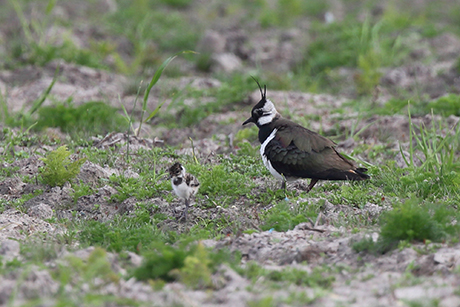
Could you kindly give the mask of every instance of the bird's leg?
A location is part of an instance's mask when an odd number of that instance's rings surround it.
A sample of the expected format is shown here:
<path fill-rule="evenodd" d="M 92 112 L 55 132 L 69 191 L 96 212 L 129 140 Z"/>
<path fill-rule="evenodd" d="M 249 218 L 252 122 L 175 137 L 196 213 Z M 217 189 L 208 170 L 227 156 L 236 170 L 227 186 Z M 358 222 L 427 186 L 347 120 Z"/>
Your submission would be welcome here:
<path fill-rule="evenodd" d="M 185 199 L 185 209 L 182 215 L 181 220 L 183 217 L 184 221 L 186 221 L 187 217 L 188 210 L 189 206 L 189 200 L 187 199 Z"/>
<path fill-rule="evenodd" d="M 318 181 L 318 179 L 311 179 L 310 183 L 306 191 L 306 193 L 310 192 L 311 190 L 315 185 Z"/>
<path fill-rule="evenodd" d="M 284 191 L 285 199 L 289 199 L 287 198 L 286 189 L 286 180 L 284 176 L 285 175 L 281 175 L 283 176 L 281 187 L 281 189 L 285 190 Z"/>
<path fill-rule="evenodd" d="M 286 191 L 286 181 L 283 179 L 281 183 L 281 185 L 280 189 L 284 189 L 282 190 Z"/>

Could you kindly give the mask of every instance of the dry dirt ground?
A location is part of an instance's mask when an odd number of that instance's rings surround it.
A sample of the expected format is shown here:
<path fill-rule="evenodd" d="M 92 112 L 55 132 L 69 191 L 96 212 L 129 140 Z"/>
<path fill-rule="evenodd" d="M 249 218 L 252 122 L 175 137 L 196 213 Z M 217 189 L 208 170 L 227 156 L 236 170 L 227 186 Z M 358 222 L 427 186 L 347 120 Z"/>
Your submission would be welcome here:
<path fill-rule="evenodd" d="M 312 289 L 295 285 L 276 290 L 266 288 L 261 280 L 253 284 L 228 267 L 222 266 L 215 275 L 216 290 L 212 291 L 192 291 L 179 283 L 169 283 L 160 291 L 154 290 L 149 284 L 131 279 L 103 285 L 99 288 L 100 294 L 112 294 L 159 306 L 246 306 L 248 302 L 270 296 L 281 298 L 296 293 L 316 299 L 308 306 L 460 306 L 458 266 L 460 262 L 460 244 L 419 244 L 379 256 L 354 253 L 349 243 L 366 235 L 376 240 L 378 234 L 370 230 L 366 233 L 353 234 L 349 228 L 332 226 L 343 214 L 372 219 L 390 206 L 369 203 L 362 209 L 331 205 L 326 202 L 323 206 L 322 217 L 315 226 L 323 233 L 309 230 L 313 225 L 301 224 L 286 232 L 268 231 L 250 234 L 232 235 L 221 241 L 205 240 L 203 245 L 216 248 L 226 247 L 243 253 L 243 262 L 254 260 L 270 270 L 293 267 L 310 272 L 319 264 L 336 268 L 335 281 L 330 291 L 318 292 Z M 110 220 L 114 215 L 129 214 L 137 202 L 130 198 L 117 205 L 106 200 L 117 191 L 108 186 L 99 188 L 96 194 L 82 197 L 78 200 L 76 208 L 71 211 L 65 206 L 71 202 L 70 194 L 73 188 L 66 184 L 63 188 L 54 188 L 24 203 L 24 213 L 11 208 L 0 214 L 0 254 L 5 261 L 20 257 L 20 241 L 37 238 L 46 233 L 51 238 L 67 231 L 58 224 L 51 224 L 45 221 L 53 216 L 60 218 Z M 243 102 L 240 110 L 222 114 L 213 114 L 194 127 L 167 131 L 147 125 L 141 139 L 129 138 L 123 134 L 114 134 L 93 144 L 102 148 L 129 142 L 133 149 L 159 146 L 155 141 L 159 139 L 170 145 L 185 144 L 177 150 L 178 154 L 191 154 L 187 137 L 193 137 L 197 158 L 213 164 L 213 153 L 228 153 L 235 149 L 229 147 L 227 139 L 241 129 L 240 123 L 248 117 L 250 108 L 258 99 L 260 93 L 256 90 Z M 451 92 L 460 92 L 460 79 L 454 67 L 460 48 L 460 39 L 446 34 L 429 42 L 442 55 L 435 65 L 414 64 L 384 71 L 381 93 L 376 103 L 386 102 L 400 87 L 410 91 L 415 86 L 433 99 Z M 62 101 L 72 95 L 75 105 L 92 100 L 107 101 L 117 107 L 122 103 L 129 109 L 135 98 L 122 92 L 128 82 L 126 77 L 85 67 L 61 63 L 61 75 L 51 93 L 55 100 Z M 0 71 L 0 90 L 11 111 L 19 111 L 40 95 L 51 82 L 57 63 L 53 62 L 43 67 L 27 67 L 11 71 Z M 40 297 L 46 299 L 41 306 L 53 306 L 53 296 L 62 290 L 46 269 L 38 268 L 29 272 L 19 271 L 0 276 L 0 305 L 6 305 L 14 292 L 15 300 L 8 306 L 18 306 L 30 299 Z M 331 108 L 341 106 L 347 100 L 346 89 L 344 95 L 337 96 L 292 92 L 267 91 L 269 98 L 284 104 L 292 112 L 320 115 L 321 121 L 312 121 L 311 130 L 322 129 L 326 134 L 337 127 L 344 130 L 352 124 L 352 119 L 338 123 L 329 112 Z M 403 116 L 374 116 L 359 124 L 358 130 L 373 122 L 361 135 L 363 143 L 384 143 L 397 151 L 398 141 L 406 142 L 409 131 L 407 118 Z M 230 219 L 240 219 L 242 224 L 254 228 L 253 219 L 242 218 L 255 213 L 240 200 L 233 207 L 204 209 L 197 204 L 190 211 L 191 221 L 202 216 L 209 218 L 225 216 Z M 13 150 L 33 153 L 29 159 L 19 159 L 8 166 L 3 162 L 1 167 L 18 167 L 18 174 L 36 176 L 42 162 L 37 158 L 53 148 L 37 144 L 32 147 L 16 145 Z M 138 174 L 126 167 L 110 168 L 86 162 L 78 178 L 89 184 L 94 183 L 115 173 L 135 178 Z M 0 183 L 0 197 L 8 202 L 43 186 L 23 182 L 15 174 Z M 190 225 L 176 222 L 173 215 L 181 205 L 179 201 L 174 202 L 175 208 L 161 197 L 145 201 L 172 218 L 159 227 L 185 232 Z M 173 85 L 178 88 L 189 86 L 200 88 L 220 86 L 219 80 L 201 77 L 160 80 L 159 87 Z M 108 258 L 116 272 L 122 275 L 126 273 L 119 263 L 119 255 L 109 253 Z M 284 54 L 279 48 L 291 50 L 296 46 L 288 42 L 284 45 L 272 44 L 273 54 Z M 51 267 L 64 262 L 69 251 L 61 250 L 58 259 L 43 265 Z M 271 178 L 255 180 L 261 190 L 277 183 Z M 77 249 L 73 255 L 86 259 L 94 248 Z M 142 262 L 141 256 L 129 253 L 129 260 L 135 267 Z M 340 150 L 347 151 L 355 145 L 352 140 L 340 143 Z M 158 102 L 158 93 L 154 91 L 149 102 L 151 110 Z M 87 289 L 64 289 L 74 295 L 84 294 Z M 431 122 L 431 116 L 415 118 L 414 123 Z M 292 183 L 289 188 L 300 191 L 306 183 Z M 451 115 L 447 120 L 451 126 L 460 119 Z M 405 274 L 409 270 L 416 274 L 417 281 Z M 402 156 L 397 156 L 396 161 L 399 166 L 404 166 Z M 307 199 L 313 205 L 322 199 Z M 268 43 L 272 41 L 264 37 L 259 39 Z M 49 133 L 60 134 L 50 129 Z M 96 203 L 101 205 L 94 209 Z"/>

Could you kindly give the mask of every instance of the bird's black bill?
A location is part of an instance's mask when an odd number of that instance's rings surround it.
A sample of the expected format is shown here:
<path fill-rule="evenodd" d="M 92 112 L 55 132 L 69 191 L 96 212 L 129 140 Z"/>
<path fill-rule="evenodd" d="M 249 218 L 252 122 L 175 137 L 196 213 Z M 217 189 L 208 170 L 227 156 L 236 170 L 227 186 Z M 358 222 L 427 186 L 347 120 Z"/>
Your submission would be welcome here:
<path fill-rule="evenodd" d="M 244 122 L 243 122 L 242 126 L 243 124 L 243 126 L 249 123 L 255 123 L 255 120 L 251 117 L 249 118 Z"/>

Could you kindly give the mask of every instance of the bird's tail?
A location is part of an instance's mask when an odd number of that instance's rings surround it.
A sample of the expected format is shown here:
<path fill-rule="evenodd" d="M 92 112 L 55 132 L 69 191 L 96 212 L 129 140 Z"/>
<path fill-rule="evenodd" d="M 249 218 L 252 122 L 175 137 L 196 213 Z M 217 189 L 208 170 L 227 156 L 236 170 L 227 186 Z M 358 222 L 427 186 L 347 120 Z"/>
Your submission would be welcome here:
<path fill-rule="evenodd" d="M 327 180 L 351 180 L 355 181 L 362 180 L 366 180 L 370 178 L 370 176 L 364 173 L 368 170 L 365 168 L 355 168 L 357 169 L 343 170 L 331 169 L 327 171 L 320 173 L 314 174 L 316 175 L 312 177 L 316 179 Z"/>
<path fill-rule="evenodd" d="M 368 169 L 364 168 L 358 168 L 354 170 L 351 170 L 360 178 L 352 179 L 350 180 L 365 180 L 370 178 L 370 176 L 364 173 L 368 171 Z"/>

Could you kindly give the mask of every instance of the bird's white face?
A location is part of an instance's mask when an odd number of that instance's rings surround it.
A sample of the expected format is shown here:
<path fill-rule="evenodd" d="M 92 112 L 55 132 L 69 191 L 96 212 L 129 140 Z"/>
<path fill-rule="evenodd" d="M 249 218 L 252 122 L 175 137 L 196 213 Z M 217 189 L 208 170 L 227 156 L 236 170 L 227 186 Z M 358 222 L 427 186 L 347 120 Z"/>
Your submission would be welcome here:
<path fill-rule="evenodd" d="M 185 166 L 184 168 L 181 164 L 181 176 L 185 176 L 186 172 Z"/>
<path fill-rule="evenodd" d="M 186 171 L 184 167 L 179 163 L 175 163 L 172 167 L 169 168 L 170 177 L 172 178 L 177 177 L 181 177 L 185 176 Z"/>
<path fill-rule="evenodd" d="M 267 99 L 260 108 L 254 108 L 252 112 L 252 116 L 256 119 L 257 123 L 258 126 L 262 126 L 271 123 L 278 113 L 273 103 L 268 99 Z"/>

